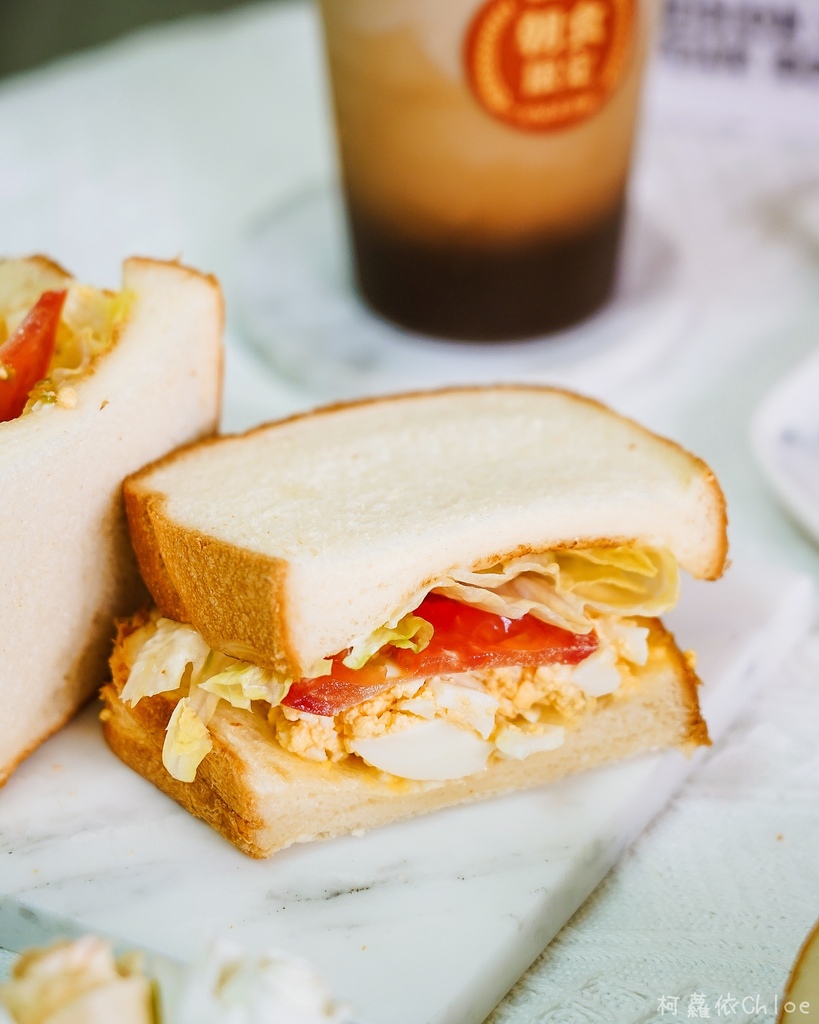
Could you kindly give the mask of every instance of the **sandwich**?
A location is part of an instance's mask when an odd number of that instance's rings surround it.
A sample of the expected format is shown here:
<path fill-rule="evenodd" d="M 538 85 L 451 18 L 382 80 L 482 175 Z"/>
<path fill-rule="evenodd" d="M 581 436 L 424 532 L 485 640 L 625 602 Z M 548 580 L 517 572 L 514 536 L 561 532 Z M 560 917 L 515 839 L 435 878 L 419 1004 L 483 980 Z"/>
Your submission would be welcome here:
<path fill-rule="evenodd" d="M 139 953 L 116 958 L 110 944 L 95 935 L 87 935 L 77 939 L 60 941 L 49 946 L 27 950 L 12 967 L 9 980 L 0 984 L 0 1024 L 145 1024 L 157 1024 L 153 1008 L 155 1000 L 152 982 L 142 973 Z"/>
<path fill-rule="evenodd" d="M 687 751 L 710 741 L 699 708 L 693 658 L 681 652 L 659 618 L 677 600 L 679 568 L 705 580 L 719 577 L 727 559 L 725 501 L 713 473 L 701 460 L 596 402 L 546 387 L 509 386 L 401 395 L 328 408 L 181 449 L 127 478 L 123 489 L 136 560 L 155 603 L 120 623 L 102 712 L 106 741 L 121 759 L 252 856 L 262 857 L 295 843 L 356 832 L 438 808 L 541 783 L 645 751 L 677 747 Z"/>
<path fill-rule="evenodd" d="M 0 983 L 0 1024 L 236 1024 L 253 1021 L 274 1021 L 280 1024 L 350 1024 L 348 1010 L 330 997 L 323 979 L 310 964 L 282 950 L 266 949 L 245 952 L 230 942 L 213 943 L 194 965 L 185 967 L 155 959 L 150 973 L 137 950 L 116 957 L 110 942 L 94 935 L 85 935 L 80 938 L 55 942 L 50 946 L 26 950 L 12 968 L 8 981 Z"/>
<path fill-rule="evenodd" d="M 128 539 L 120 485 L 125 475 L 180 444 L 207 436 L 215 431 L 220 410 L 222 301 L 216 280 L 177 264 L 134 258 L 124 262 L 121 289 L 113 293 L 78 283 L 58 265 L 42 257 L 0 260 L 0 559 L 4 580 L 0 602 L 3 625 L 0 664 L 0 785 L 20 761 L 76 712 L 104 683 L 112 635 L 111 617 L 131 611 L 146 596 Z"/>

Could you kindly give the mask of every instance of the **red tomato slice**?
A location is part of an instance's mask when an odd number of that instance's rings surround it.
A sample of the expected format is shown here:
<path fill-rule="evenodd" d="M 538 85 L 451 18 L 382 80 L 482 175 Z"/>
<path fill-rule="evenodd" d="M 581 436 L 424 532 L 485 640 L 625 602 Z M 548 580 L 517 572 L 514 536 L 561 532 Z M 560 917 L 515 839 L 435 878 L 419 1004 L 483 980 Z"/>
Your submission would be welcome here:
<path fill-rule="evenodd" d="M 334 657 L 331 674 L 313 679 L 303 679 L 294 683 L 282 703 L 292 708 L 318 715 L 332 716 L 375 696 L 392 686 L 398 678 L 386 679 L 387 665 L 382 659 L 374 659 L 359 670 L 350 669 L 343 665 L 342 660 L 345 654 Z"/>
<path fill-rule="evenodd" d="M 0 362 L 9 374 L 5 379 L 0 379 L 0 422 L 15 419 L 22 413 L 31 391 L 37 383 L 45 377 L 54 351 L 58 323 L 66 295 L 65 291 L 43 293 L 40 298 L 16 330 L 0 348 Z"/>
<path fill-rule="evenodd" d="M 504 666 L 534 666 L 558 663 L 577 664 L 593 653 L 598 647 L 597 634 L 575 634 L 544 622 L 528 614 L 518 619 L 511 619 L 435 594 L 429 594 L 415 614 L 433 624 L 434 633 L 429 645 L 418 654 L 404 649 L 391 652 L 390 657 L 404 669 L 408 676 L 426 676 Z"/>
<path fill-rule="evenodd" d="M 560 663 L 578 664 L 598 648 L 596 633 L 575 634 L 543 622 L 530 614 L 518 619 L 509 619 L 439 595 L 429 594 L 415 613 L 433 624 L 434 633 L 429 645 L 418 654 L 410 650 L 389 648 L 389 660 L 400 668 L 400 675 L 391 674 L 388 680 L 386 665 L 382 659 L 376 658 L 359 670 L 352 670 L 342 664 L 343 654 L 335 657 L 330 674 L 316 679 L 303 679 L 294 684 L 282 704 L 317 715 L 334 715 L 376 695 L 401 680 L 506 666 L 534 666 Z"/>

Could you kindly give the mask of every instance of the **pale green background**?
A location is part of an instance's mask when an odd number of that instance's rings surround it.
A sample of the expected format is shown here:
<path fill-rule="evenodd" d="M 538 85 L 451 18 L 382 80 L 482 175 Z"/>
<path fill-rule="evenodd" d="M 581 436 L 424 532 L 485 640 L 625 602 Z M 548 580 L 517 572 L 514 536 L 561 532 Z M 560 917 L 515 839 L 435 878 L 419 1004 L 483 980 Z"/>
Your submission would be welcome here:
<path fill-rule="evenodd" d="M 106 42 L 144 25 L 171 20 L 192 14 L 213 12 L 240 5 L 245 0 L 0 0 L 0 77 L 20 71 L 71 52 Z"/>

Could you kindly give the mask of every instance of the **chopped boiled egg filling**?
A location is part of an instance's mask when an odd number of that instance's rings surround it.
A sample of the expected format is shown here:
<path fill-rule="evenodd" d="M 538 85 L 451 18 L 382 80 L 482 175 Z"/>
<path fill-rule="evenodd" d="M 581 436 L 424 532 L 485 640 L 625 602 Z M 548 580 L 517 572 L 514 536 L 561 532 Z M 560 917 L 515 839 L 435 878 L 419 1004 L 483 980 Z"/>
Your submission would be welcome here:
<path fill-rule="evenodd" d="M 280 705 L 271 708 L 268 717 L 275 737 L 283 748 L 313 761 L 340 761 L 354 754 L 376 769 L 407 779 L 424 780 L 456 779 L 480 771 L 499 758 L 523 759 L 538 752 L 555 749 L 563 743 L 565 731 L 600 698 L 608 696 L 633 679 L 631 668 L 646 663 L 648 628 L 623 620 L 606 622 L 607 643 L 579 664 L 495 668 L 399 683 L 375 697 L 332 717 L 307 713 Z"/>

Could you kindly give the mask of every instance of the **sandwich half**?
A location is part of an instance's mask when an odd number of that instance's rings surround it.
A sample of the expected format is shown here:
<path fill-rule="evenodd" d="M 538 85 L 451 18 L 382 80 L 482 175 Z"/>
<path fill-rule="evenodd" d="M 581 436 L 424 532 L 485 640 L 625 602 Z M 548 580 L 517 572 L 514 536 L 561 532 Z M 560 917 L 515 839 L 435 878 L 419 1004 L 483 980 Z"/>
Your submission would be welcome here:
<path fill-rule="evenodd" d="M 181 449 L 126 479 L 125 502 L 136 557 L 155 604 L 120 624 L 103 714 L 106 740 L 118 756 L 245 851 L 260 858 L 291 844 L 361 830 L 445 806 L 540 783 L 647 750 L 707 744 L 691 657 L 682 654 L 658 619 L 677 599 L 679 568 L 706 580 L 720 576 L 726 559 L 726 504 L 713 474 L 701 460 L 592 400 L 546 387 L 494 387 L 413 394 L 338 406 Z"/>
<path fill-rule="evenodd" d="M 124 262 L 121 289 L 114 293 L 80 284 L 59 266 L 43 257 L 0 261 L 0 564 L 4 568 L 0 603 L 3 625 L 0 647 L 0 785 L 27 754 L 72 716 L 104 681 L 112 636 L 111 617 L 131 610 L 146 595 L 128 539 L 121 489 L 122 477 L 178 445 L 214 433 L 220 411 L 222 302 L 216 280 L 175 263 L 136 258 Z"/>

